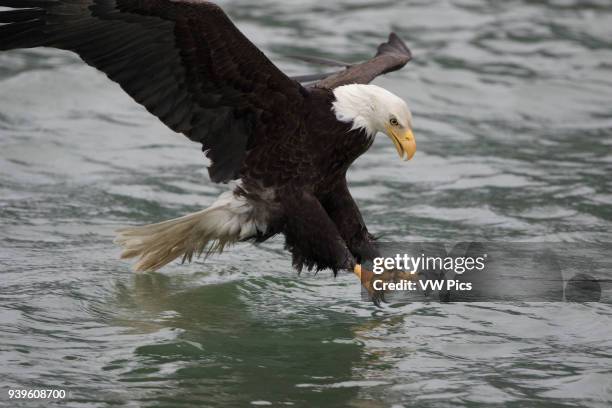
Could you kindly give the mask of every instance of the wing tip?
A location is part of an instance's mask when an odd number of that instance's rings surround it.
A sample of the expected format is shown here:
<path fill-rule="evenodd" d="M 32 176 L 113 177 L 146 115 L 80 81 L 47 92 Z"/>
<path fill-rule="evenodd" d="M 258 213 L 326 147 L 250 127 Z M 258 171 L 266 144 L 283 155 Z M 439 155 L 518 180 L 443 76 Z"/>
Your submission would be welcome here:
<path fill-rule="evenodd" d="M 412 58 L 412 53 L 404 41 L 394 32 L 390 32 L 387 42 L 383 43 L 379 46 L 377 55 L 390 54 L 402 55 L 405 59 L 407 64 Z"/>

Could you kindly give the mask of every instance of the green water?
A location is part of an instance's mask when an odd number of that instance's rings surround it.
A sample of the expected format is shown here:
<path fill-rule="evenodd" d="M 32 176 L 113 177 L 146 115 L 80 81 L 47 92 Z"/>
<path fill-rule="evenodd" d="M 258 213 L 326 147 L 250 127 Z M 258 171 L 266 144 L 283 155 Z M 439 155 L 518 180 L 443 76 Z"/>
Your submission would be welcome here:
<path fill-rule="evenodd" d="M 358 281 L 347 273 L 335 279 L 328 273 L 296 275 L 278 238 L 259 246 L 239 245 L 223 255 L 189 265 L 172 265 L 155 274 L 133 275 L 112 242 L 113 230 L 124 225 L 155 222 L 205 208 L 226 188 L 209 183 L 199 147 L 163 127 L 106 78 L 71 55 L 50 49 L 0 53 L 0 406 L 15 407 L 192 407 L 279 406 L 306 407 L 609 406 L 612 401 L 612 308 L 606 304 L 539 303 L 535 304 L 398 304 L 379 309 L 360 300 Z M 388 139 L 381 137 L 350 173 L 351 188 L 371 229 L 391 240 L 531 240 L 558 242 L 610 242 L 612 238 L 612 5 L 606 1 L 341 1 L 324 3 L 309 1 L 221 1 L 238 26 L 290 75 L 316 70 L 285 57 L 296 53 L 313 53 L 342 60 L 366 59 L 392 28 L 408 41 L 416 57 L 408 68 L 376 81 L 406 99 L 413 111 L 419 151 L 412 163 L 401 163 Z M 64 388 L 70 397 L 63 401 L 8 401 L 8 388 Z"/>

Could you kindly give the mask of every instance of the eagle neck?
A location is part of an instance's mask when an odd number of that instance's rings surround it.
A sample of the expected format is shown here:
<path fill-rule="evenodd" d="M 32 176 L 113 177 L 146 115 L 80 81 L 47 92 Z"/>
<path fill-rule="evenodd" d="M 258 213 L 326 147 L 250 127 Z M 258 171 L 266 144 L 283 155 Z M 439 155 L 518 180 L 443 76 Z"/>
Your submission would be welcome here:
<path fill-rule="evenodd" d="M 335 88 L 333 92 L 335 100 L 332 105 L 332 109 L 338 121 L 352 124 L 351 130 L 362 130 L 370 137 L 375 136 L 378 131 L 379 125 L 375 120 L 377 112 L 374 89 L 374 85 L 351 84 Z"/>

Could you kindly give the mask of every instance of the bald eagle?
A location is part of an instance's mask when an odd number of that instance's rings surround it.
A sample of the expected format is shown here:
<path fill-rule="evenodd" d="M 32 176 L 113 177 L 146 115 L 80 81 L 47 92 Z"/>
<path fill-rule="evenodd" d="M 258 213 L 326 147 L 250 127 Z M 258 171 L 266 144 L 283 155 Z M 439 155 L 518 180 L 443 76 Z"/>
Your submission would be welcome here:
<path fill-rule="evenodd" d="M 37 47 L 52 47 L 75 52 L 88 64 L 100 70 L 171 129 L 202 145 L 202 149 L 210 160 L 209 175 L 214 183 L 230 183 L 231 188 L 206 209 L 177 219 L 119 230 L 116 240 L 123 248 L 122 258 L 138 258 L 134 268 L 139 271 L 157 270 L 178 257 L 189 262 L 196 256 L 222 250 L 228 245 L 243 241 L 261 242 L 277 234 L 283 234 L 295 268 L 345 270 L 361 273 L 361 263 L 377 254 L 375 243 L 347 186 L 346 173 L 352 162 L 368 150 L 377 134 L 383 133 L 390 137 L 400 156 L 410 160 L 416 151 L 411 113 L 404 101 L 390 92 L 369 83 L 379 75 L 402 68 L 411 58 L 410 50 L 394 33 L 380 46 L 374 58 L 329 74 L 291 78 L 283 73 L 237 29 L 219 6 L 203 0 L 0 0 L 0 6 L 9 7 L 0 13 L 0 50 Z M 310 60 L 336 66 L 344 64 L 314 58 Z"/>

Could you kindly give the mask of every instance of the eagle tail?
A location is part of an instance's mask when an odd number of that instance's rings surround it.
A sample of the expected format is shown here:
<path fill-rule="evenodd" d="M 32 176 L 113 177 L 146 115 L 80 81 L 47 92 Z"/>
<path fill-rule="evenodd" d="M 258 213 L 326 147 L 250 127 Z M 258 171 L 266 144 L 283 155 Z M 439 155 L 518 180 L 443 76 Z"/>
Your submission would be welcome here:
<path fill-rule="evenodd" d="M 138 258 L 137 263 L 132 267 L 136 271 L 155 271 L 182 256 L 182 262 L 191 262 L 194 256 L 208 255 L 222 252 L 226 246 L 251 238 L 257 234 L 257 228 L 252 216 L 252 208 L 244 198 L 234 196 L 232 192 L 222 194 L 211 207 L 182 217 L 155 224 L 126 228 L 117 231 L 115 242 L 123 248 L 121 259 Z"/>

